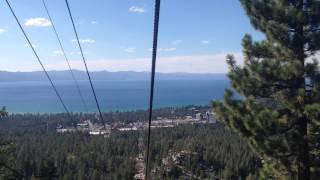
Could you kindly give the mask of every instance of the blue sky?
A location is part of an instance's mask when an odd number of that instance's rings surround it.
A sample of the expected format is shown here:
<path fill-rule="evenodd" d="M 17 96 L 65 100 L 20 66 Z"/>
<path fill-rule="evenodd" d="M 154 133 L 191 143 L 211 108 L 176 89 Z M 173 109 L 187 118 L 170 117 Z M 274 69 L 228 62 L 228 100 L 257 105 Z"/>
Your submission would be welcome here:
<path fill-rule="evenodd" d="M 250 33 L 257 40 L 264 37 L 252 28 L 238 0 L 162 0 L 161 7 L 159 38 L 159 48 L 157 72 L 225 73 L 227 69 L 225 62 L 225 54 L 230 53 L 235 54 L 240 64 L 242 60 L 241 49 L 241 40 L 245 33 Z M 149 71 L 151 53 L 154 4 L 154 0 L 69 0 L 69 2 L 88 63 L 89 69 L 93 71 L 103 70 L 112 71 Z M 11 4 L 45 65 L 50 70 L 61 70 L 68 68 L 61 54 L 58 44 L 43 6 L 41 0 L 10 0 Z M 0 4 L 0 46 L 1 52 L 0 56 L 1 62 L 0 70 L 17 71 L 32 71 L 41 69 L 26 42 L 6 4 L 3 0 Z M 74 35 L 64 0 L 45 0 L 73 68 L 82 70 L 83 66 L 76 43 L 74 41 Z"/>

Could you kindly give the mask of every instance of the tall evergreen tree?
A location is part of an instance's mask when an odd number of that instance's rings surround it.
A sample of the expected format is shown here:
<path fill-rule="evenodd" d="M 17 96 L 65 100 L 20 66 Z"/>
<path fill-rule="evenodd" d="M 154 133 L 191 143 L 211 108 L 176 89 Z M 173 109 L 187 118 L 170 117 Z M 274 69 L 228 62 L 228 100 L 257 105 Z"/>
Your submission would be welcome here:
<path fill-rule="evenodd" d="M 226 56 L 230 71 L 228 75 L 234 89 L 242 98 L 233 98 L 233 91 L 229 89 L 225 91 L 224 102 L 213 102 L 214 111 L 219 119 L 223 121 L 230 127 L 246 138 L 249 144 L 262 159 L 264 170 L 262 174 L 268 179 L 272 176 L 277 178 L 306 180 L 319 177 L 320 163 L 319 143 L 320 123 L 320 73 L 318 64 L 320 45 L 320 0 L 240 0 L 255 29 L 265 34 L 267 39 L 254 43 L 250 35 L 245 35 L 243 39 L 244 66 L 237 65 L 235 58 L 231 55 Z"/>

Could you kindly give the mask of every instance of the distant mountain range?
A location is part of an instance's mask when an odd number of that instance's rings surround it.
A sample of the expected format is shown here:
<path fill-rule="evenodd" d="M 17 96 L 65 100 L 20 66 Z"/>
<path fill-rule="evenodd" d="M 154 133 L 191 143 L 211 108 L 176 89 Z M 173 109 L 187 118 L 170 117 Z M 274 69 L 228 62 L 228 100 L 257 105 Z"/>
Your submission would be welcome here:
<path fill-rule="evenodd" d="M 97 71 L 89 73 L 94 81 L 108 80 L 106 81 L 121 81 L 150 80 L 150 72 L 145 72 L 123 71 L 116 72 L 100 71 Z M 159 80 L 215 80 L 219 79 L 223 80 L 227 80 L 226 74 L 205 74 L 183 73 L 156 73 L 156 79 Z M 26 81 L 45 81 L 47 80 L 45 75 L 43 71 L 25 72 L 16 72 L 0 71 L 0 82 Z M 72 77 L 70 71 L 65 70 L 63 71 L 48 71 L 53 80 L 57 81 L 62 80 L 72 80 Z M 84 80 L 88 80 L 87 76 L 85 71 L 73 70 L 73 71 L 78 81 Z"/>

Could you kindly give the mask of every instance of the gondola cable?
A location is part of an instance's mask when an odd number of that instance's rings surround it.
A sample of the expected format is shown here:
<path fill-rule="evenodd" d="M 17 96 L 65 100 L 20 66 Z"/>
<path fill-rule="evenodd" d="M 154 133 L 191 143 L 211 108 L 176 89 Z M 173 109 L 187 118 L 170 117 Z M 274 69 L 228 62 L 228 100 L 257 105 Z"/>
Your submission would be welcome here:
<path fill-rule="evenodd" d="M 103 117 L 98 100 L 96 94 L 91 78 L 87 65 L 82 48 L 80 42 L 77 31 L 75 25 L 72 15 L 69 5 L 68 0 L 65 0 L 66 5 L 68 10 L 69 16 L 72 23 L 73 28 L 74 32 L 81 55 L 86 71 L 90 84 L 91 89 L 93 94 L 98 111 L 99 111 L 100 119 L 104 127 L 105 128 L 106 128 L 105 121 L 104 123 Z"/>
<path fill-rule="evenodd" d="M 82 93 L 81 92 L 79 84 L 72 69 L 68 58 L 66 54 L 60 38 L 58 33 L 56 29 L 48 9 L 46 4 L 45 1 L 46 0 L 42 0 L 43 5 L 47 15 L 50 21 L 54 32 L 60 47 L 60 49 L 64 57 L 65 61 L 66 61 L 70 72 L 73 80 L 74 81 L 79 95 L 81 99 L 81 101 L 87 112 L 88 112 L 88 107 L 85 101 Z"/>
<path fill-rule="evenodd" d="M 149 153 L 150 149 L 151 133 L 151 125 L 153 108 L 154 88 L 155 73 L 156 63 L 157 53 L 158 33 L 159 26 L 160 6 L 160 0 L 155 0 L 155 7 L 154 22 L 153 41 L 152 58 L 151 77 L 150 93 L 149 106 L 149 111 L 148 128 L 147 147 L 146 158 L 145 177 L 145 179 L 148 179 L 149 165 Z"/>
<path fill-rule="evenodd" d="M 23 28 L 20 22 L 15 13 L 8 0 L 6 0 L 6 2 L 11 12 L 20 28 L 24 36 L 33 52 L 42 68 L 45 73 L 45 74 L 49 81 L 53 89 L 60 101 L 64 109 L 68 115 L 71 120 L 72 118 L 72 117 L 62 98 L 54 84 L 46 69 L 43 64 L 40 58 L 34 48 L 34 47 L 31 42 Z"/>

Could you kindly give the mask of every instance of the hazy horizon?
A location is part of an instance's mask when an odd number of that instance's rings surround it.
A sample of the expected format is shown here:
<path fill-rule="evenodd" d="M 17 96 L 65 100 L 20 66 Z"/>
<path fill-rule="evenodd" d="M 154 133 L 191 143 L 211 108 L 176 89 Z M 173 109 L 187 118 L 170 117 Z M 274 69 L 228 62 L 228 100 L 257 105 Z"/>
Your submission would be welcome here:
<path fill-rule="evenodd" d="M 157 72 L 155 73 L 162 74 L 179 74 L 202 75 L 208 74 L 213 75 L 227 75 L 227 73 L 204 73 L 198 72 L 200 73 L 190 72 Z M 150 71 L 136 71 L 132 70 L 122 71 L 117 71 L 101 70 L 98 70 L 94 71 L 90 71 L 89 73 L 103 72 L 116 73 L 123 73 L 127 72 L 138 73 L 150 73 Z M 15 73 L 28 73 L 43 72 L 43 70 L 25 71 L 14 71 L 0 70 L 0 72 Z M 60 70 L 49 70 L 46 72 L 68 72 L 71 70 L 67 69 L 64 69 Z M 73 69 L 72 70 L 72 71 L 77 72 L 86 72 L 85 70 Z"/>

